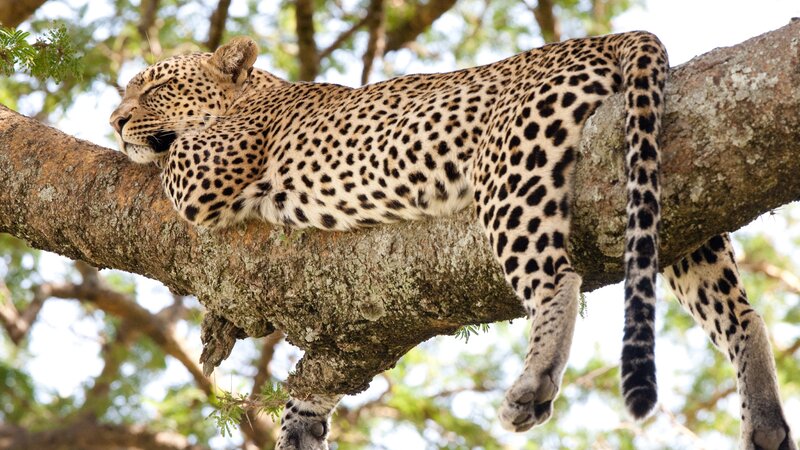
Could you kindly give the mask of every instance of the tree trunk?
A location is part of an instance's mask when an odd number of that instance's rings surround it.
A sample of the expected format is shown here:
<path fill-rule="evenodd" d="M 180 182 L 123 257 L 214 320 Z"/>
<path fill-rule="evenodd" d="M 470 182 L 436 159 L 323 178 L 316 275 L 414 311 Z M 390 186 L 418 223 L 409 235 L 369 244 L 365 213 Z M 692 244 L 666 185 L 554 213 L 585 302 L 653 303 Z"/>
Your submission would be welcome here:
<path fill-rule="evenodd" d="M 156 168 L 133 165 L 124 155 L 77 139 L 0 107 L 0 230 L 28 240 L 31 245 L 104 267 L 112 267 L 159 279 L 177 293 L 194 293 L 213 314 L 226 318 L 251 336 L 264 335 L 273 325 L 286 333 L 290 341 L 308 351 L 289 382 L 295 393 L 322 392 L 353 393 L 365 388 L 374 374 L 391 367 L 408 349 L 437 334 L 449 333 L 463 324 L 512 319 L 523 315 L 518 301 L 506 283 L 470 210 L 448 218 L 399 224 L 350 233 L 288 230 L 255 222 L 228 230 L 211 232 L 192 228 L 178 218 L 160 187 Z M 714 234 L 737 229 L 761 214 L 800 197 L 800 21 L 736 46 L 715 50 L 673 70 L 667 90 L 667 109 L 663 134 L 663 201 L 662 266 L 670 263 Z M 625 200 L 624 195 L 622 98 L 618 95 L 607 101 L 587 124 L 576 172 L 571 255 L 577 269 L 584 277 L 584 289 L 590 290 L 621 279 Z"/>

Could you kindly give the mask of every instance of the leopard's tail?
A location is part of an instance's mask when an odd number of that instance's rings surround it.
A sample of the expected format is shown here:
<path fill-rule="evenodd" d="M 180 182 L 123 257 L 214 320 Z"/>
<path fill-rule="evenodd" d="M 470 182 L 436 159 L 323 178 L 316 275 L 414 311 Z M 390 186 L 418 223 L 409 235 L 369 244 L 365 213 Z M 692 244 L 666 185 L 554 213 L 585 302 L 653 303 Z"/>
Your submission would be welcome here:
<path fill-rule="evenodd" d="M 660 226 L 660 159 L 658 141 L 664 107 L 663 90 L 669 66 L 665 49 L 654 35 L 644 32 L 620 34 L 620 40 L 616 48 L 623 79 L 626 110 L 626 128 L 627 220 L 625 256 L 625 320 L 621 362 L 622 390 L 627 408 L 636 419 L 644 418 L 655 406 L 657 399 L 656 373 L 654 360 L 655 334 L 655 283 L 658 270 L 658 233 Z"/>

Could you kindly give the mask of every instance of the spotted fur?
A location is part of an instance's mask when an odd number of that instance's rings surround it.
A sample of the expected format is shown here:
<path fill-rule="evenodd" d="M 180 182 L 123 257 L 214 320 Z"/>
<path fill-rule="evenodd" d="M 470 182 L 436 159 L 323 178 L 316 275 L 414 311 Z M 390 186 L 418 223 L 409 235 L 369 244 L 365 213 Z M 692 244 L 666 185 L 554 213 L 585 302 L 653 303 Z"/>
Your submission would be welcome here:
<path fill-rule="evenodd" d="M 664 275 L 683 308 L 692 314 L 698 324 L 702 326 L 715 346 L 728 357 L 736 370 L 742 422 L 740 444 L 741 450 L 792 450 L 797 448 L 794 441 L 782 410 L 775 366 L 769 339 L 764 321 L 748 302 L 746 293 L 740 279 L 729 236 L 724 234 L 712 238 L 695 251 L 664 271 Z"/>
<path fill-rule="evenodd" d="M 572 172 L 583 125 L 600 103 L 612 93 L 622 91 L 626 101 L 627 230 L 626 235 L 625 331 L 622 356 L 622 387 L 628 409 L 638 419 L 648 414 L 655 404 L 654 323 L 660 196 L 658 137 L 664 105 L 663 91 L 668 69 L 666 52 L 656 37 L 642 31 L 554 43 L 489 65 L 449 73 L 405 76 L 355 89 L 325 83 L 290 83 L 252 67 L 258 50 L 251 40 L 239 37 L 213 54 L 175 56 L 146 69 L 130 82 L 122 102 L 110 118 L 123 150 L 133 161 L 160 165 L 164 188 L 179 214 L 194 225 L 214 228 L 253 218 L 287 226 L 342 230 L 448 214 L 473 204 L 496 258 L 531 318 L 531 335 L 523 372 L 507 393 L 498 415 L 504 427 L 520 432 L 548 420 L 560 386 L 573 334 L 581 277 L 573 271 L 567 252 Z M 341 396 L 322 394 L 287 403 L 278 449 L 327 448 L 328 418 Z M 778 428 L 760 428 L 759 418 L 773 417 L 762 423 L 777 424 L 781 405 L 773 401 L 752 409 L 742 429 L 753 435 Z M 696 283 L 715 283 L 699 265 L 689 265 L 686 279 Z M 722 269 L 736 270 L 729 258 Z M 763 359 L 765 349 L 758 347 L 753 352 Z M 716 317 L 727 328 L 731 319 Z M 745 401 L 755 390 L 742 390 Z M 763 363 L 753 371 L 770 371 Z M 740 376 L 740 386 L 753 384 Z M 743 339 L 737 350 L 746 353 Z"/>

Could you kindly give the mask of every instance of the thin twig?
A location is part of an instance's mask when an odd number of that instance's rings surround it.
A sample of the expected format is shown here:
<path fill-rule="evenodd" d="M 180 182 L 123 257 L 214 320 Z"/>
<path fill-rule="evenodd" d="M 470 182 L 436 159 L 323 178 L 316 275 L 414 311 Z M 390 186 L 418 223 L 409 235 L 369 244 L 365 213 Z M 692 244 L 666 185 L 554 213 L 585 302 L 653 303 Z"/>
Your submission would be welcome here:
<path fill-rule="evenodd" d="M 361 19 L 339 35 L 333 42 L 321 51 L 318 53 L 318 59 L 321 60 L 330 56 L 332 52 L 340 48 L 343 43 L 348 39 L 357 31 L 366 24 L 369 19 L 368 14 L 361 18 Z"/>

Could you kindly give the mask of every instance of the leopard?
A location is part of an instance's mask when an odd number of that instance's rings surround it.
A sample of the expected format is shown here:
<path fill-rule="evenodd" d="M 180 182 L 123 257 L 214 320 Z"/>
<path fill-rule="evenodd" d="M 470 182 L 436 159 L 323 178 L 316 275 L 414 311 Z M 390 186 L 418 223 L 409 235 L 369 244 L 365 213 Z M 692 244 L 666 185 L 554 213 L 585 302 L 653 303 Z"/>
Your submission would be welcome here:
<path fill-rule="evenodd" d="M 736 368 L 742 422 L 739 447 L 743 449 L 796 450 L 781 404 L 775 366 L 764 321 L 747 301 L 728 234 L 716 235 L 674 264 L 660 271 L 658 257 L 661 212 L 660 137 L 669 65 L 666 49 L 655 35 L 644 30 L 555 42 L 490 64 L 444 73 L 406 75 L 355 88 L 320 82 L 290 82 L 254 66 L 259 50 L 252 38 L 236 37 L 213 52 L 173 56 L 149 66 L 131 79 L 109 121 L 122 151 L 132 162 L 158 166 L 163 189 L 180 217 L 194 226 L 215 230 L 253 219 L 287 227 L 342 231 L 448 215 L 471 206 L 505 279 L 519 298 L 531 326 L 523 370 L 504 395 L 497 417 L 504 428 L 519 433 L 550 420 L 569 356 L 578 309 L 582 278 L 572 267 L 568 253 L 573 173 L 584 124 L 604 100 L 619 92 L 625 103 L 626 226 L 624 256 L 624 332 L 621 356 L 621 390 L 627 410 L 636 420 L 649 416 L 658 400 L 654 357 L 656 276 L 661 271 L 679 300 Z M 331 415 L 344 394 L 324 392 L 290 398 L 284 409 L 276 449 L 327 449 Z"/>

